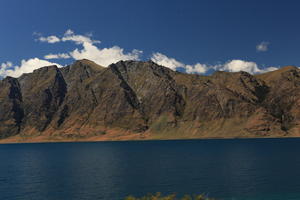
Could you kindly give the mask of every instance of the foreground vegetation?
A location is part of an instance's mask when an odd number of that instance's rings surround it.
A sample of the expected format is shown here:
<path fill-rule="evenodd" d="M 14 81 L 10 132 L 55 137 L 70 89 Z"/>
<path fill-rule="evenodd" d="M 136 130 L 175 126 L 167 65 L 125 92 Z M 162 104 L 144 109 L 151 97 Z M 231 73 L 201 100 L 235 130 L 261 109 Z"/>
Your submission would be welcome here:
<path fill-rule="evenodd" d="M 137 198 L 133 196 L 129 196 L 124 199 L 127 200 L 215 200 L 217 199 L 210 198 L 203 194 L 197 195 L 185 195 L 182 197 L 178 197 L 174 194 L 169 195 L 165 196 L 161 195 L 161 193 L 157 193 L 155 194 L 149 194 L 145 196 Z"/>

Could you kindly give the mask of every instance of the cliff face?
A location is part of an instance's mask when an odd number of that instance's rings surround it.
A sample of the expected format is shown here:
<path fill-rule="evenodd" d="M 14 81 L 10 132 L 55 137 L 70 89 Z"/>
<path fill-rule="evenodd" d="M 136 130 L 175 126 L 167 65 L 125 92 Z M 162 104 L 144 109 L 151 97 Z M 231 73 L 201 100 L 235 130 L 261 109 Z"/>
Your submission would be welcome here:
<path fill-rule="evenodd" d="M 275 71 L 253 76 L 245 72 L 232 73 L 226 72 L 216 72 L 210 76 L 191 75 L 173 71 L 152 62 L 121 61 L 106 68 L 100 66 L 89 60 L 80 60 L 69 66 L 62 68 L 51 66 L 41 68 L 29 74 L 25 74 L 18 78 L 7 77 L 0 82 L 0 136 L 2 140 L 28 141 L 41 140 L 89 140 L 177 138 L 234 137 L 269 137 L 300 136 L 300 70 L 295 67 L 285 67 Z"/>

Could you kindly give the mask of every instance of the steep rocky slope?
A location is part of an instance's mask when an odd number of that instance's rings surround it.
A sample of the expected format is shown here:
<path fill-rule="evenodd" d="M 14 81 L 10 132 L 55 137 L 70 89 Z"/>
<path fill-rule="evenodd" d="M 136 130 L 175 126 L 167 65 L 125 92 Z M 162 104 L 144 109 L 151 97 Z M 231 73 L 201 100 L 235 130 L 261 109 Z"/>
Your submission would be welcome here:
<path fill-rule="evenodd" d="M 84 140 L 157 139 L 231 137 L 292 137 L 300 135 L 300 70 L 295 67 L 285 67 L 275 71 L 253 76 L 245 72 L 230 73 L 226 72 L 216 72 L 210 76 L 204 76 L 180 73 L 158 65 L 151 61 L 146 62 L 134 61 L 121 61 L 106 68 L 100 66 L 89 60 L 80 60 L 69 66 L 58 68 L 54 66 L 43 67 L 29 74 L 23 74 L 19 79 L 8 77 L 0 81 L 0 137 L 2 142 L 29 141 Z"/>

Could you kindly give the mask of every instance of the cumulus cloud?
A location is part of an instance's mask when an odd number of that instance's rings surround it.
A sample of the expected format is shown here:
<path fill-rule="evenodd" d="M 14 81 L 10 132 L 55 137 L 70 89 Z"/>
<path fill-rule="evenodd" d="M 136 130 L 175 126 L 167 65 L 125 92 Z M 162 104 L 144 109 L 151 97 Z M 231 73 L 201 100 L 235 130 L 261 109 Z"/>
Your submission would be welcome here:
<path fill-rule="evenodd" d="M 140 54 L 141 56 L 142 51 L 137 50 L 133 50 L 133 51 L 128 53 L 124 53 L 124 49 L 121 48 L 117 46 L 115 46 L 108 48 L 102 48 L 104 49 L 99 48 L 91 43 L 86 42 L 82 44 L 84 48 L 80 49 L 77 49 L 77 47 L 74 51 L 70 52 L 71 57 L 77 60 L 80 59 L 88 59 L 92 60 L 98 64 L 103 66 L 106 67 L 111 64 L 117 62 L 121 60 L 139 60 Z"/>
<path fill-rule="evenodd" d="M 83 59 L 88 59 L 92 60 L 98 64 L 106 67 L 111 64 L 117 62 L 121 60 L 140 60 L 140 56 L 143 52 L 135 49 L 130 52 L 125 52 L 124 49 L 118 46 L 115 46 L 107 48 L 100 48 L 95 45 L 101 42 L 97 40 L 93 40 L 91 34 L 85 35 L 81 35 L 75 34 L 75 32 L 70 29 L 68 29 L 61 38 L 58 38 L 60 42 L 73 42 L 77 45 L 81 45 L 83 48 L 77 48 L 67 53 L 53 54 L 49 54 L 44 56 L 45 59 L 61 59 L 72 58 L 76 60 Z"/>
<path fill-rule="evenodd" d="M 56 37 L 58 36 L 51 35 L 53 36 L 44 37 L 42 36 L 38 38 L 38 41 L 49 43 L 56 43 L 61 41 L 60 38 Z"/>
<path fill-rule="evenodd" d="M 74 34 L 74 31 L 70 29 L 68 29 L 65 33 L 64 35 L 70 35 Z"/>
<path fill-rule="evenodd" d="M 252 74 L 262 73 L 276 70 L 279 68 L 275 67 L 259 68 L 258 66 L 255 62 L 251 62 L 242 60 L 232 60 L 230 61 L 229 61 L 223 65 L 222 65 L 215 67 L 218 70 L 233 72 L 235 72 L 244 71 L 249 73 Z"/>
<path fill-rule="evenodd" d="M 93 44 L 100 43 L 100 41 L 96 40 L 92 40 L 91 37 L 93 35 L 76 35 L 73 31 L 69 29 L 69 30 L 66 31 L 64 35 L 61 39 L 61 41 L 65 42 L 66 41 L 72 41 L 76 43 L 77 44 L 81 44 L 88 43 Z"/>
<path fill-rule="evenodd" d="M 0 78 L 3 77 L 7 76 L 6 75 L 7 70 L 8 70 L 13 66 L 12 62 L 4 62 L 6 63 L 2 63 L 0 66 Z"/>
<path fill-rule="evenodd" d="M 158 64 L 169 68 L 175 71 L 176 69 L 181 68 L 186 69 L 184 70 L 188 73 L 197 73 L 201 74 L 206 73 L 206 72 L 208 69 L 207 65 L 198 63 L 194 65 L 187 65 L 173 58 L 171 58 L 161 53 L 157 52 L 152 54 L 151 59 L 154 62 Z"/>
<path fill-rule="evenodd" d="M 270 43 L 268 42 L 262 41 L 264 42 L 262 42 L 256 46 L 256 50 L 259 52 L 263 52 L 268 51 L 268 47 Z"/>
<path fill-rule="evenodd" d="M 217 70 L 227 71 L 231 72 L 235 72 L 244 71 L 252 74 L 257 73 L 258 73 L 262 70 L 260 70 L 255 62 L 251 62 L 240 60 L 232 60 L 222 65 L 224 66 L 217 67 Z"/>
<path fill-rule="evenodd" d="M 33 58 L 26 60 L 22 60 L 20 66 L 12 66 L 14 65 L 10 62 L 2 63 L 1 66 L 0 72 L 0 76 L 5 77 L 5 76 L 18 77 L 22 75 L 24 73 L 30 73 L 34 71 L 36 69 L 46 66 L 55 65 L 59 67 L 63 67 L 62 66 L 56 63 L 53 63 L 46 60 L 42 60 L 38 58 Z"/>
<path fill-rule="evenodd" d="M 204 74 L 208 70 L 208 66 L 207 65 L 198 63 L 194 65 L 187 65 L 179 61 L 174 58 L 171 58 L 161 53 L 157 52 L 152 54 L 151 59 L 154 62 L 158 64 L 169 68 L 175 71 L 175 70 L 179 68 L 183 68 L 187 73 L 195 73 Z"/>
<path fill-rule="evenodd" d="M 20 65 L 15 66 L 10 62 L 2 63 L 0 66 L 0 77 L 10 76 L 17 77 L 24 73 L 29 73 L 36 69 L 44 66 L 55 65 L 62 67 L 61 65 L 48 61 L 52 59 L 67 59 L 71 58 L 76 60 L 83 59 L 88 59 L 92 60 L 98 64 L 106 67 L 111 64 L 123 60 L 139 60 L 143 52 L 135 49 L 126 53 L 122 47 L 116 46 L 102 48 L 97 45 L 101 43 L 101 41 L 92 39 L 92 34 L 86 34 L 84 35 L 76 34 L 73 30 L 69 29 L 61 36 L 52 35 L 45 37 L 40 33 L 34 33 L 38 38 L 35 40 L 38 41 L 52 44 L 60 42 L 71 42 L 78 46 L 69 52 L 61 53 L 51 53 L 44 56 L 45 60 L 37 58 L 31 58 L 26 60 L 22 60 Z M 255 62 L 240 60 L 231 60 L 223 64 L 211 65 L 201 63 L 191 64 L 186 64 L 175 59 L 158 52 L 151 54 L 151 60 L 161 65 L 169 68 L 173 70 L 183 69 L 188 73 L 193 73 L 204 74 L 211 70 L 227 71 L 232 72 L 245 71 L 253 74 L 276 70 L 276 67 L 270 67 L 261 69 Z M 267 51 L 268 49 L 269 42 L 263 42 L 257 45 L 257 51 Z"/>
<path fill-rule="evenodd" d="M 205 64 L 202 64 L 198 63 L 194 65 L 186 65 L 185 68 L 187 73 L 197 73 L 202 74 L 206 73 L 209 68 L 210 67 Z"/>
<path fill-rule="evenodd" d="M 259 73 L 263 73 L 277 70 L 280 68 L 276 67 L 266 67 L 268 68 L 261 69 Z"/>
<path fill-rule="evenodd" d="M 72 58 L 76 60 L 83 59 L 88 59 L 92 60 L 98 64 L 105 67 L 113 63 L 117 62 L 121 60 L 140 60 L 140 56 L 142 55 L 142 51 L 136 50 L 129 52 L 124 52 L 124 49 L 118 46 L 116 46 L 105 48 L 101 48 L 96 45 L 100 43 L 100 41 L 92 39 L 92 35 L 83 35 L 77 34 L 72 30 L 70 29 L 65 32 L 61 38 L 54 36 L 44 37 L 47 38 L 58 38 L 56 39 L 52 39 L 53 41 L 64 42 L 72 42 L 76 44 L 81 46 L 81 48 L 76 48 L 71 51 L 66 53 L 50 54 L 44 56 L 45 59 L 61 59 Z M 254 74 L 263 72 L 267 70 L 272 70 L 277 68 L 260 69 L 256 63 L 242 60 L 231 60 L 223 64 L 213 65 L 209 65 L 200 63 L 192 64 L 185 64 L 175 59 L 158 52 L 152 54 L 151 60 L 161 65 L 169 68 L 175 70 L 179 68 L 183 68 L 187 73 L 194 73 L 205 74 L 209 69 L 217 70 L 233 72 L 244 71 Z M 268 48 L 269 42 L 262 42 L 256 47 L 260 51 L 266 51 Z M 50 42 L 52 40 L 48 40 L 44 40 Z"/>
<path fill-rule="evenodd" d="M 68 53 L 59 53 L 57 54 L 49 54 L 44 56 L 45 59 L 67 59 L 71 57 Z"/>
<path fill-rule="evenodd" d="M 192 73 L 205 74 L 208 70 L 221 71 L 235 72 L 244 71 L 253 74 L 261 73 L 271 71 L 272 71 L 279 69 L 275 67 L 270 67 L 262 69 L 261 70 L 255 62 L 246 61 L 242 60 L 235 59 L 237 60 L 231 60 L 223 64 L 213 65 L 209 65 L 205 64 L 197 63 L 193 65 L 185 64 L 173 58 L 171 58 L 161 53 L 153 53 L 151 59 L 152 61 L 169 68 L 173 70 L 177 70 L 178 68 L 182 68 L 188 73 Z"/>
<path fill-rule="evenodd" d="M 169 68 L 173 70 L 176 70 L 176 68 L 184 67 L 184 64 L 180 62 L 173 58 L 170 58 L 165 55 L 161 53 L 156 52 L 158 53 L 153 53 L 151 59 L 154 62 L 158 64 Z"/>

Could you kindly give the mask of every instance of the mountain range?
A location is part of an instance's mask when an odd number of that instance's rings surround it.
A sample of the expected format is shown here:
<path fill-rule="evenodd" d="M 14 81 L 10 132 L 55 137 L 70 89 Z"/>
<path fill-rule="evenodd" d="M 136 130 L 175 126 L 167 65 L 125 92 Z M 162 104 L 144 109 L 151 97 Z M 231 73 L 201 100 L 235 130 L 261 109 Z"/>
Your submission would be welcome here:
<path fill-rule="evenodd" d="M 49 66 L 43 67 L 17 78 L 7 77 L 0 81 L 0 142 L 82 141 L 121 140 L 166 139 L 217 138 L 285 137 L 300 137 L 300 72 L 299 68 L 292 66 L 283 67 L 275 71 L 254 75 L 244 72 L 228 72 L 218 71 L 208 76 L 190 74 L 174 71 L 150 61 L 121 61 L 106 67 L 99 66 L 92 61 L 84 59 L 65 67 Z"/>

